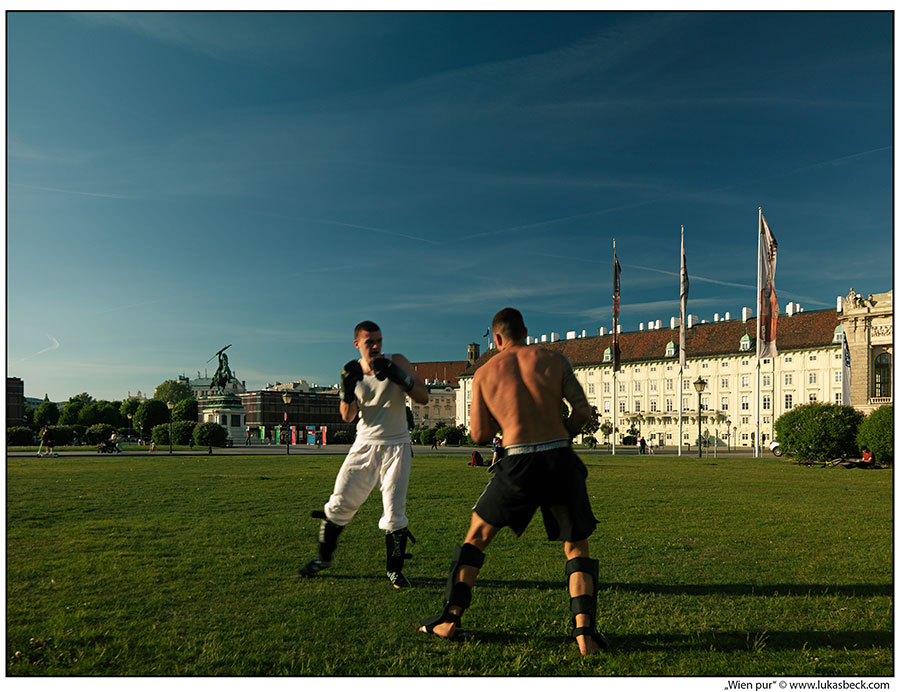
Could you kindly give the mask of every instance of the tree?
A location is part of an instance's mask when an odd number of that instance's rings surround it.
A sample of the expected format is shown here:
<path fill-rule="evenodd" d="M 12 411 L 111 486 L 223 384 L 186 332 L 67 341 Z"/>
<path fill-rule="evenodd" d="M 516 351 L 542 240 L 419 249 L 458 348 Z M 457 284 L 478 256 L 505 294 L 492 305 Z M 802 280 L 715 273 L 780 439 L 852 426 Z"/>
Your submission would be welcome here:
<path fill-rule="evenodd" d="M 860 423 L 857 436 L 857 442 L 860 447 L 865 446 L 872 452 L 875 462 L 881 464 L 891 464 L 893 457 L 893 406 L 889 404 L 880 407 L 870 414 Z"/>
<path fill-rule="evenodd" d="M 82 405 L 77 418 L 77 424 L 89 427 L 99 423 L 104 423 L 116 427 L 120 427 L 124 424 L 119 410 L 120 406 L 113 402 L 103 400 L 99 400 Z"/>
<path fill-rule="evenodd" d="M 44 401 L 37 410 L 34 415 L 34 421 L 37 426 L 42 427 L 46 425 L 56 425 L 60 417 L 60 412 L 56 404 L 48 401 Z"/>
<path fill-rule="evenodd" d="M 150 399 L 141 403 L 136 410 L 133 419 L 133 427 L 145 437 L 149 437 L 153 428 L 157 425 L 169 422 L 169 411 L 166 403 L 155 399 Z"/>
<path fill-rule="evenodd" d="M 103 441 L 109 439 L 115 429 L 112 425 L 105 423 L 98 423 L 88 428 L 86 433 L 89 442 L 93 444 L 98 444 Z"/>
<path fill-rule="evenodd" d="M 135 413 L 141 402 L 135 397 L 130 397 L 122 402 L 119 409 L 121 416 L 127 421 L 129 414 L 133 416 Z"/>
<path fill-rule="evenodd" d="M 153 398 L 161 401 L 165 403 L 169 401 L 176 403 L 193 397 L 193 393 L 191 388 L 188 384 L 174 380 L 166 380 L 156 388 Z"/>
<path fill-rule="evenodd" d="M 859 426 L 863 419 L 863 414 L 849 406 L 816 402 L 812 402 L 794 408 L 780 416 L 775 423 L 776 438 L 784 449 L 795 458 L 799 460 L 825 461 L 843 456 L 857 456 L 856 436 Z"/>
<path fill-rule="evenodd" d="M 195 443 L 201 446 L 207 446 L 209 449 L 211 455 L 213 446 L 224 446 L 228 437 L 227 432 L 222 426 L 217 423 L 211 422 L 199 423 L 194 429 L 193 435 Z"/>
<path fill-rule="evenodd" d="M 613 431 L 613 426 L 611 422 L 605 420 L 599 427 L 600 432 L 608 439 Z"/>
<path fill-rule="evenodd" d="M 591 405 L 591 417 L 583 426 L 580 433 L 584 436 L 593 436 L 600 428 L 599 412 L 596 406 Z"/>
<path fill-rule="evenodd" d="M 177 402 L 174 407 L 172 412 L 174 421 L 187 421 L 198 422 L 198 402 L 192 398 L 188 398 Z"/>

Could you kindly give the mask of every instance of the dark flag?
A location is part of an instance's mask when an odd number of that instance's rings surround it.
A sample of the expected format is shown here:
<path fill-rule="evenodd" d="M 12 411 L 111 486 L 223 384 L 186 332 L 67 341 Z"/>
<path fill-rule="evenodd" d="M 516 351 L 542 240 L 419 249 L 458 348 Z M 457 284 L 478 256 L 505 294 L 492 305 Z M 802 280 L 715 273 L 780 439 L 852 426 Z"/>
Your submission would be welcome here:
<path fill-rule="evenodd" d="M 686 365 L 686 320 L 687 304 L 689 289 L 689 283 L 686 265 L 686 257 L 684 247 L 684 230 L 682 225 L 681 244 L 681 273 L 680 296 L 680 312 L 679 349 L 680 367 L 683 371 Z"/>
<path fill-rule="evenodd" d="M 620 369 L 620 351 L 618 341 L 618 324 L 620 293 L 620 278 L 621 268 L 614 249 L 613 299 L 613 371 L 617 373 Z"/>
<path fill-rule="evenodd" d="M 759 216 L 759 252 L 758 277 L 757 345 L 757 359 L 777 356 L 776 337 L 776 327 L 779 308 L 775 291 L 774 279 L 776 266 L 777 243 L 760 209 Z"/>

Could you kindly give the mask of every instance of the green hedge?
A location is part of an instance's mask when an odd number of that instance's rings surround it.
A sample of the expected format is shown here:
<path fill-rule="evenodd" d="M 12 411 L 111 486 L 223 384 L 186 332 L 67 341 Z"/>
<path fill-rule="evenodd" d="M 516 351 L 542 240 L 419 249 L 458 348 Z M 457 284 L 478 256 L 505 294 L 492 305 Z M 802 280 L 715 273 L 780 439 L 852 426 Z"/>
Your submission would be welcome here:
<path fill-rule="evenodd" d="M 852 407 L 838 404 L 812 402 L 808 404 L 798 406 L 780 416 L 775 423 L 776 438 L 785 451 L 797 460 L 825 461 L 843 456 L 858 456 L 857 433 L 864 415 Z"/>
<path fill-rule="evenodd" d="M 860 448 L 865 445 L 872 451 L 875 462 L 879 464 L 892 464 L 893 458 L 893 405 L 885 405 L 872 412 L 860 423 L 857 435 L 857 442 Z"/>
<path fill-rule="evenodd" d="M 31 428 L 22 426 L 13 426 L 7 428 L 7 446 L 30 446 L 34 444 L 34 432 Z"/>

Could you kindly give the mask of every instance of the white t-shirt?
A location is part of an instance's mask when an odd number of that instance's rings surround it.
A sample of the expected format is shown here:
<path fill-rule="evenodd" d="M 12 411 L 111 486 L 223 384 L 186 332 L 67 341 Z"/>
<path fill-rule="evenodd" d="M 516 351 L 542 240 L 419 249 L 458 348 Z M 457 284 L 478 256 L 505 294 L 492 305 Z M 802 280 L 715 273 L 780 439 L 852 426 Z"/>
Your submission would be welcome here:
<path fill-rule="evenodd" d="M 355 393 L 359 410 L 359 419 L 357 425 L 357 441 L 377 445 L 409 443 L 410 441 L 406 411 L 406 395 L 400 387 L 388 379 L 379 380 L 373 375 L 364 375 L 362 380 L 356 384 Z M 390 359 L 389 353 L 382 356 Z"/>

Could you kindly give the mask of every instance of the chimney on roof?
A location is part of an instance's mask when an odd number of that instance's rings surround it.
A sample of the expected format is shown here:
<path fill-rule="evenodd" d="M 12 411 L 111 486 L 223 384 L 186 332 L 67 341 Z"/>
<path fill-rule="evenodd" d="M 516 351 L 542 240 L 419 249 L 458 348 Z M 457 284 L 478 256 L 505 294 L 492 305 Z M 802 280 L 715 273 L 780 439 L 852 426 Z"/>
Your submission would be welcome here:
<path fill-rule="evenodd" d="M 546 343 L 548 339 L 546 334 L 542 334 L 541 337 L 540 342 L 542 343 Z"/>
<path fill-rule="evenodd" d="M 551 332 L 550 339 L 551 342 L 554 342 L 559 341 L 559 333 L 553 332 Z"/>
<path fill-rule="evenodd" d="M 621 324 L 617 324 L 617 333 L 621 333 L 622 331 L 622 326 Z"/>
<path fill-rule="evenodd" d="M 657 329 L 661 329 L 662 322 L 660 321 L 662 320 L 656 320 L 656 323 L 655 328 Z"/>
<path fill-rule="evenodd" d="M 698 323 L 698 316 L 690 314 L 686 316 L 687 324 L 687 328 L 690 329 Z"/>
<path fill-rule="evenodd" d="M 608 330 L 604 327 L 600 327 L 599 330 L 599 335 L 602 336 L 606 335 L 607 331 Z"/>
<path fill-rule="evenodd" d="M 680 326 L 680 318 L 674 316 L 670 318 L 670 329 L 674 329 Z"/>
<path fill-rule="evenodd" d="M 842 302 L 843 300 L 842 296 L 837 296 L 836 303 L 836 311 L 839 313 L 843 312 L 842 307 Z"/>
<path fill-rule="evenodd" d="M 714 313 L 714 322 L 718 322 L 720 321 L 720 317 L 719 313 Z"/>
<path fill-rule="evenodd" d="M 583 329 L 581 334 L 581 338 L 586 338 L 587 336 L 587 330 L 585 329 Z"/>
<path fill-rule="evenodd" d="M 730 321 L 730 312 L 726 312 L 724 317 L 725 321 Z"/>
<path fill-rule="evenodd" d="M 747 307 L 742 307 L 742 322 L 747 322 L 750 317 L 752 316 L 752 312 L 751 308 Z"/>
<path fill-rule="evenodd" d="M 480 354 L 480 345 L 477 343 L 471 343 L 467 345 L 467 360 L 469 365 L 471 365 L 479 358 Z"/>
<path fill-rule="evenodd" d="M 643 331 L 644 329 L 644 323 L 642 322 L 640 323 L 639 324 L 639 331 Z"/>
<path fill-rule="evenodd" d="M 791 316 L 794 314 L 795 310 L 795 305 L 793 302 L 789 302 L 786 307 L 785 312 L 786 315 Z"/>
<path fill-rule="evenodd" d="M 573 330 L 574 331 L 567 331 L 566 336 L 566 340 L 572 339 L 576 339 L 577 337 L 577 332 Z"/>

